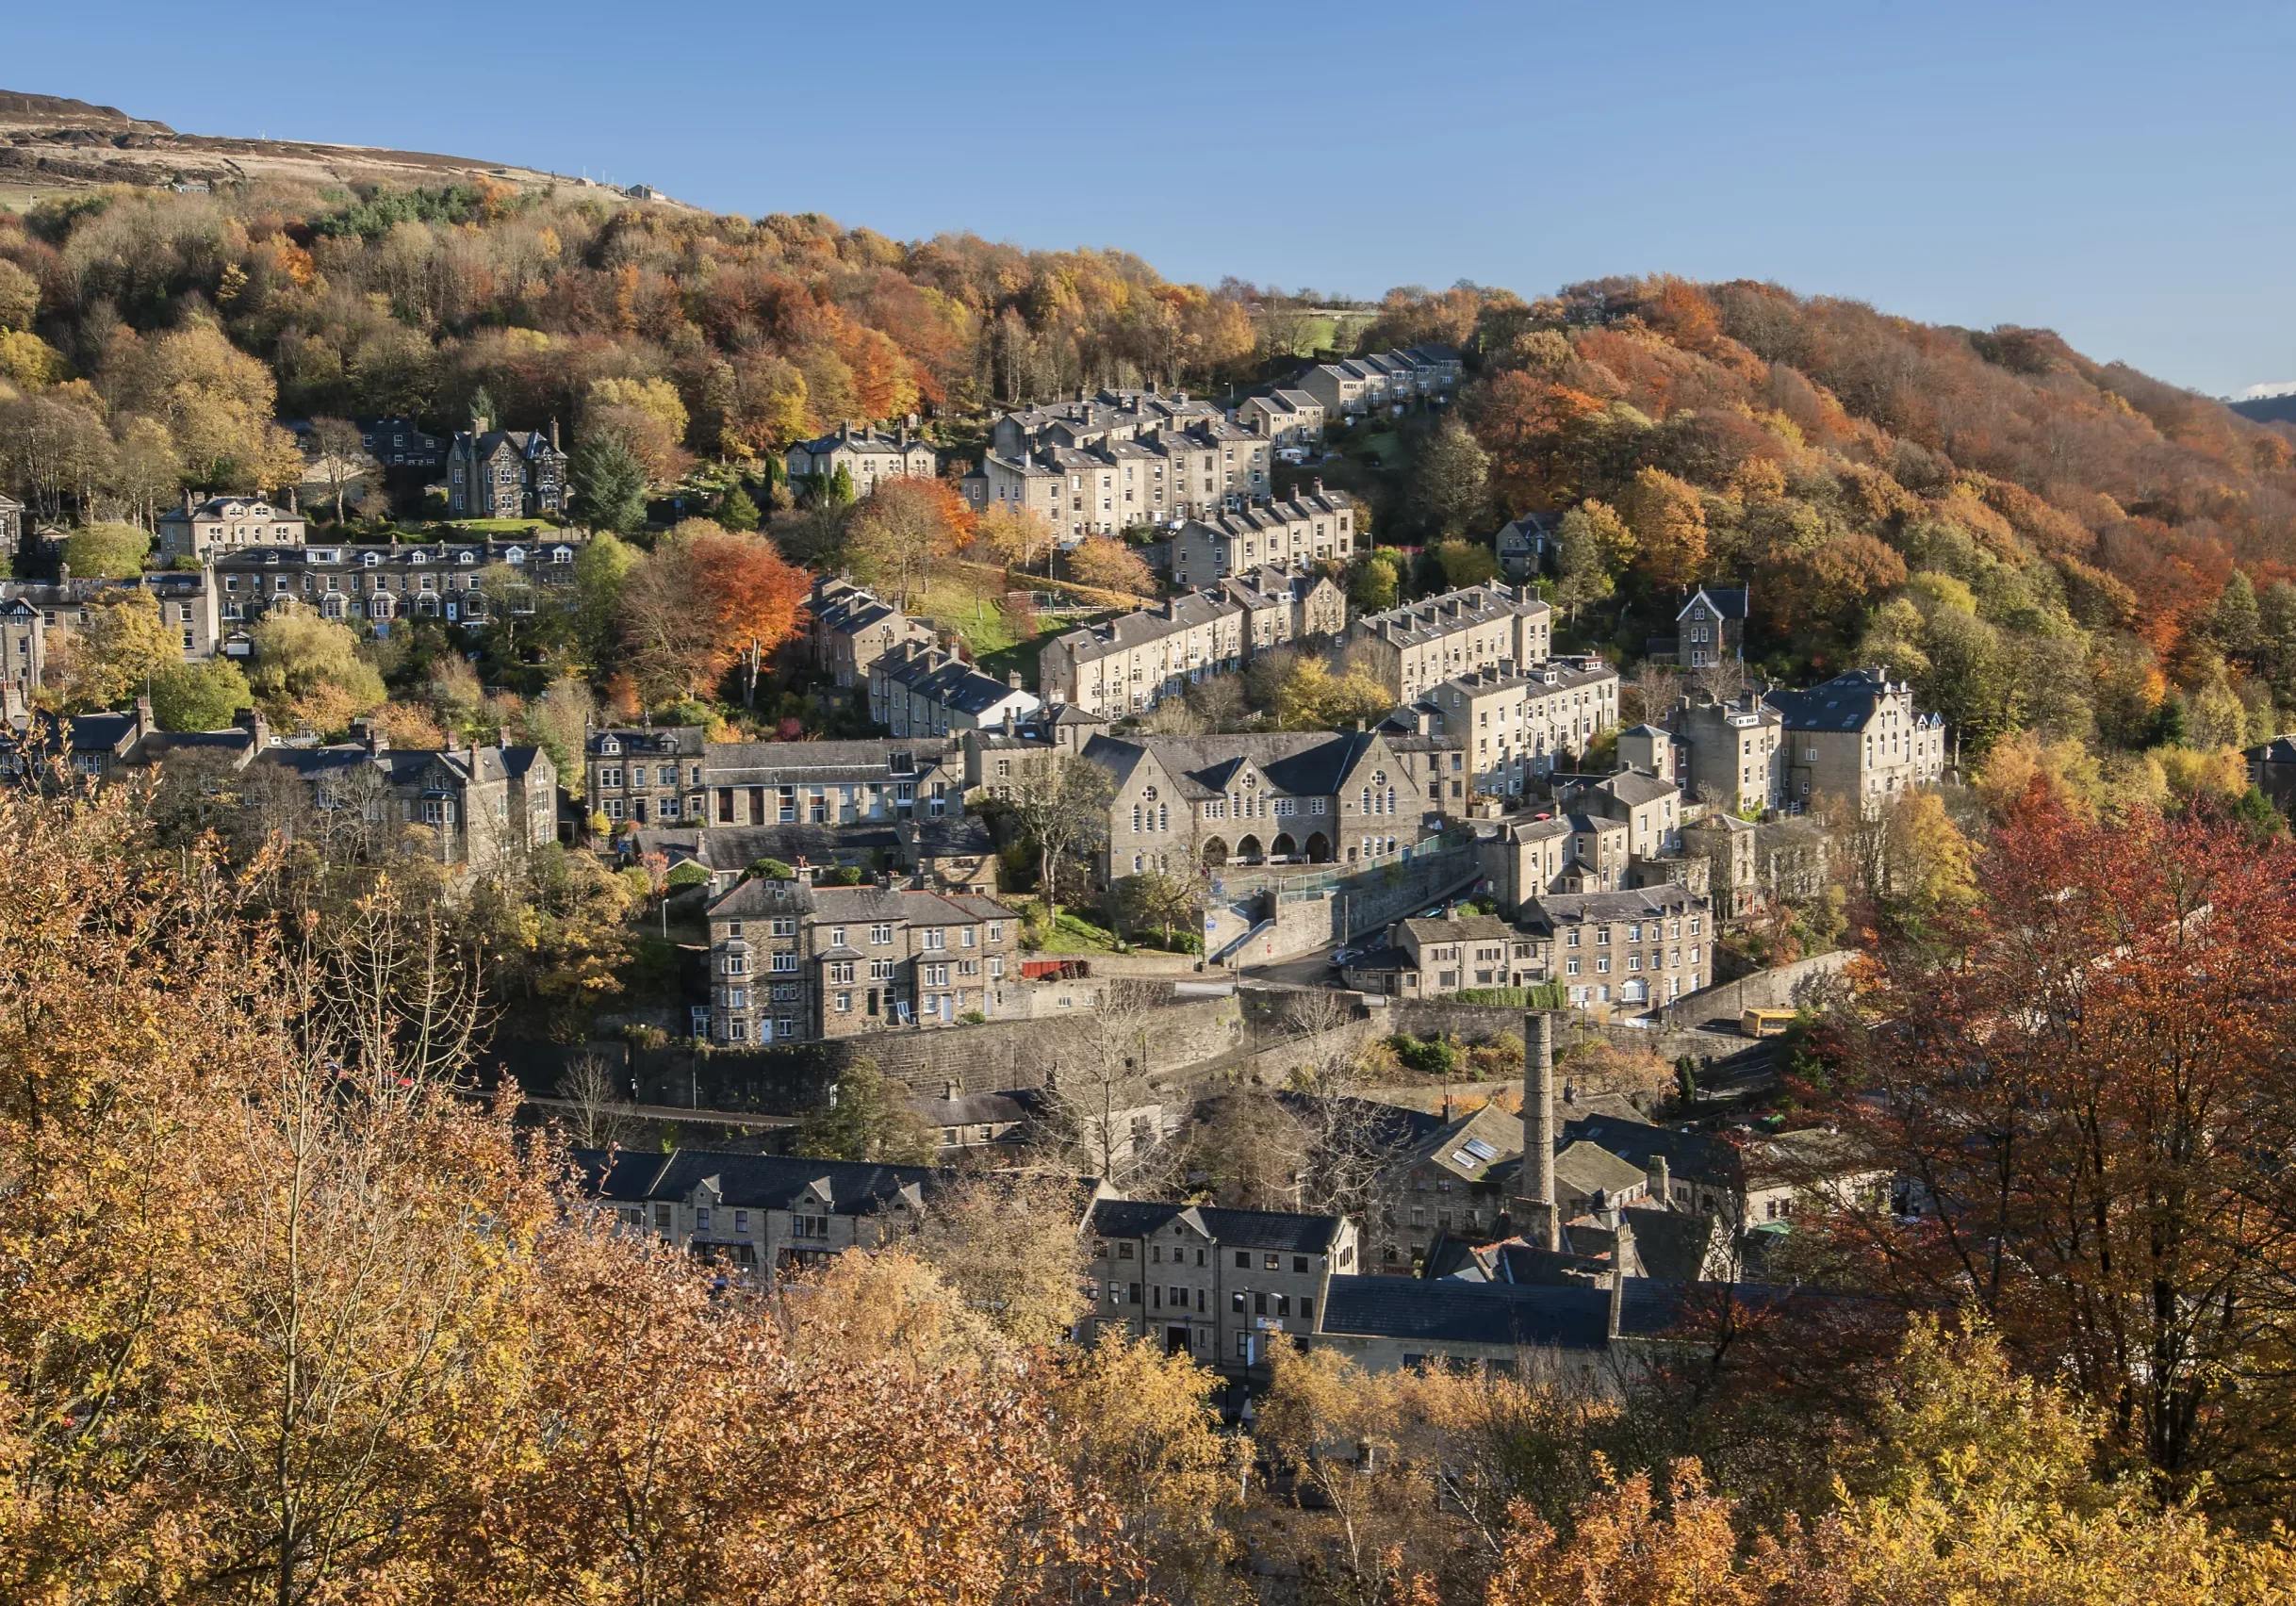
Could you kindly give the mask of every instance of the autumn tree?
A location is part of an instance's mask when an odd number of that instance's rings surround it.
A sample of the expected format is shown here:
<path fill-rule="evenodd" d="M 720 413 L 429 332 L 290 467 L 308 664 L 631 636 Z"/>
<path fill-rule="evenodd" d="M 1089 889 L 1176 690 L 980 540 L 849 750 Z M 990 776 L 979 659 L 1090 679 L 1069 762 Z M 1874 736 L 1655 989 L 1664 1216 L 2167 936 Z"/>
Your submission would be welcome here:
<path fill-rule="evenodd" d="M 855 509 L 846 532 L 847 547 L 857 572 L 898 598 L 905 608 L 913 604 L 934 565 L 951 556 L 970 537 L 972 516 L 953 485 L 943 481 L 901 478 L 883 482 Z"/>
<path fill-rule="evenodd" d="M 1864 1005 L 1902 1026 L 1875 1034 L 1850 1056 L 1856 1097 L 1843 1123 L 1921 1191 L 1924 1221 L 1906 1229 L 1882 1217 L 1845 1216 L 1838 1228 L 1869 1262 L 1867 1274 L 1910 1290 L 1960 1290 L 1999 1325 L 2013 1352 L 2065 1373 L 2110 1427 L 2118 1450 L 2188 1488 L 2206 1473 L 2235 1499 L 2288 1476 L 2285 1431 L 2296 1401 L 2255 1370 L 2288 1337 L 2269 1270 L 2296 1249 L 2296 1212 L 2258 1162 L 2288 1142 L 2284 1069 L 2291 1060 L 2283 998 L 2296 968 L 2296 849 L 2196 815 L 2170 821 L 2140 807 L 2105 825 L 2077 816 L 2038 783 L 2019 802 L 1974 869 L 1980 898 L 1949 945 L 1889 948 Z"/>
<path fill-rule="evenodd" d="M 1030 1348 L 1055 1345 L 1070 1337 L 1089 1308 L 1082 1292 L 1086 1268 L 1082 1222 L 1090 1207 L 1089 1189 L 1073 1177 L 997 1171 L 949 1184 L 933 1194 L 912 1247 L 960 1298 L 1015 1344 Z"/>
<path fill-rule="evenodd" d="M 1140 598 L 1154 597 L 1158 585 L 1147 564 L 1126 543 L 1107 535 L 1089 535 L 1067 555 L 1069 575 L 1081 584 Z"/>
<path fill-rule="evenodd" d="M 1050 524 L 1041 514 L 1017 502 L 995 502 L 976 519 L 974 536 L 976 545 L 1008 568 L 1026 569 L 1042 558 L 1048 558 L 1055 538 Z"/>
<path fill-rule="evenodd" d="M 345 518 L 345 500 L 348 487 L 364 472 L 373 467 L 373 459 L 366 454 L 363 436 L 355 424 L 340 418 L 320 417 L 311 419 L 311 441 L 315 455 L 311 464 L 329 489 L 336 522 Z"/>
<path fill-rule="evenodd" d="M 73 633 L 64 659 L 64 699 L 71 710 L 87 711 L 113 708 L 144 690 L 157 674 L 182 662 L 180 644 L 161 621 L 158 604 L 149 592 L 136 588 L 95 598 L 84 608 L 80 628 Z"/>
<path fill-rule="evenodd" d="M 1661 468 L 1646 467 L 1637 472 L 1623 501 L 1622 512 L 1635 541 L 1634 563 L 1655 586 L 1677 591 L 1695 582 L 1706 563 L 1707 530 L 1703 506 L 1695 488 Z"/>
<path fill-rule="evenodd" d="M 132 579 L 141 574 L 144 560 L 151 550 L 151 538 L 144 530 L 129 524 L 99 523 L 74 530 L 63 543 L 63 562 L 74 578 Z"/>
<path fill-rule="evenodd" d="M 746 693 L 752 699 L 764 659 L 795 631 L 809 582 L 804 571 L 790 566 L 769 540 L 725 532 L 707 520 L 686 520 L 658 542 L 654 549 L 631 565 L 616 589 L 623 633 L 640 685 L 654 703 L 695 696 L 738 664 L 745 668 Z"/>

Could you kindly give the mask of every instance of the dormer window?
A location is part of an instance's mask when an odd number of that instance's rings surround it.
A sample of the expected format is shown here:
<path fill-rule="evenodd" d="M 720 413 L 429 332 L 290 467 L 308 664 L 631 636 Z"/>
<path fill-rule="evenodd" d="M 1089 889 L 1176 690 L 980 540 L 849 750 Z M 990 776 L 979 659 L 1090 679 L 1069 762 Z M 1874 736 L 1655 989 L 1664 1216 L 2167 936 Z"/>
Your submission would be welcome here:
<path fill-rule="evenodd" d="M 503 558 L 506 563 L 516 565 L 522 565 L 526 560 L 526 550 L 522 548 L 514 546 L 506 550 Z"/>
<path fill-rule="evenodd" d="M 425 565 L 429 560 L 427 554 L 418 549 L 409 552 L 408 562 L 412 565 Z"/>
<path fill-rule="evenodd" d="M 618 755 L 622 750 L 621 745 L 617 739 L 612 736 L 607 736 L 600 741 L 599 751 L 603 755 Z"/>
<path fill-rule="evenodd" d="M 474 565 L 476 560 L 475 553 L 468 549 L 464 549 L 457 554 L 456 561 L 459 565 L 466 566 Z"/>
<path fill-rule="evenodd" d="M 370 551 L 361 554 L 362 566 L 370 567 L 378 566 L 380 560 L 379 554 Z"/>

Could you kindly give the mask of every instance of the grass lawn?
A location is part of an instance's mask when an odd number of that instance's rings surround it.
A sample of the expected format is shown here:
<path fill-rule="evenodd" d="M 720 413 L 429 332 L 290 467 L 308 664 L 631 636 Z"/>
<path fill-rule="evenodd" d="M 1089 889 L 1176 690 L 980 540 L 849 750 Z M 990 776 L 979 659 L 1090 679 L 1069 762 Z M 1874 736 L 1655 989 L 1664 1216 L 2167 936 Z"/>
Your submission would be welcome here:
<path fill-rule="evenodd" d="M 458 531 L 492 534 L 515 534 L 556 528 L 538 518 L 494 518 L 446 521 L 449 528 Z"/>
<path fill-rule="evenodd" d="M 1063 907 L 1058 922 L 1046 935 L 1040 952 L 1051 955 L 1086 955 L 1114 953 L 1116 938 L 1113 932 L 1094 923 L 1073 909 Z"/>
<path fill-rule="evenodd" d="M 915 613 L 954 630 L 963 638 L 982 671 L 1001 678 L 1017 668 L 1027 685 L 1036 686 L 1041 641 L 1016 642 L 1001 612 L 1002 593 L 991 582 L 964 573 L 944 573 L 930 580 L 922 593 Z"/>

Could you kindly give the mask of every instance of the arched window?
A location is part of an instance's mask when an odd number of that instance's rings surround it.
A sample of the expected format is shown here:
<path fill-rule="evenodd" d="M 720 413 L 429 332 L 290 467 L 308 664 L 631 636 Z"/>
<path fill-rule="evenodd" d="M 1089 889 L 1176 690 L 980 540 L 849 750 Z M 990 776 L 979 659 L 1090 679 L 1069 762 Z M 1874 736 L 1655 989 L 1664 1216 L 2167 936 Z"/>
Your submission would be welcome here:
<path fill-rule="evenodd" d="M 1360 811 L 1367 815 L 1372 812 L 1372 792 L 1367 787 L 1361 792 Z"/>
<path fill-rule="evenodd" d="M 1142 806 L 1137 803 L 1133 806 L 1132 814 L 1132 831 L 1136 834 L 1140 833 L 1142 828 Z"/>
<path fill-rule="evenodd" d="M 1169 806 L 1159 806 L 1158 812 L 1158 830 L 1163 831 L 1170 831 Z"/>

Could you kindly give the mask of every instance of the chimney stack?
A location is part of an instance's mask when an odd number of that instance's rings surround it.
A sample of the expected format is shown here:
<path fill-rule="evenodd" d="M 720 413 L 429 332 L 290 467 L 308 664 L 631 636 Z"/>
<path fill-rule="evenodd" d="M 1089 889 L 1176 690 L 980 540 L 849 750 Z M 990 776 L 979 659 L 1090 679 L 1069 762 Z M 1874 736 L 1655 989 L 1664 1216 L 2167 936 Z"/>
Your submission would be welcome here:
<path fill-rule="evenodd" d="M 1665 1155 L 1658 1155 L 1653 1157 L 1653 1164 L 1650 1173 L 1650 1187 L 1656 1195 L 1659 1207 L 1671 1209 L 1670 1166 Z"/>
<path fill-rule="evenodd" d="M 1526 1060 L 1522 1106 L 1523 1153 L 1517 1211 L 1521 1219 L 1521 1236 L 1533 1245 L 1551 1251 L 1558 1250 L 1560 1220 L 1555 1198 L 1552 1020 L 1547 1011 L 1533 1010 L 1525 1016 Z"/>
<path fill-rule="evenodd" d="M 1615 1340 L 1621 1336 L 1624 1288 L 1630 1263 L 1638 1265 L 1632 1228 L 1621 1212 L 1615 1233 L 1607 1327 L 1609 1338 Z"/>

